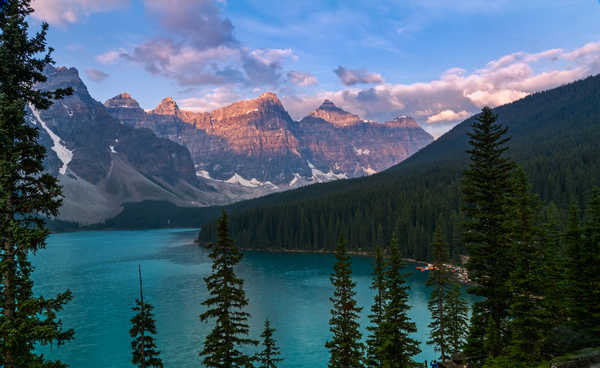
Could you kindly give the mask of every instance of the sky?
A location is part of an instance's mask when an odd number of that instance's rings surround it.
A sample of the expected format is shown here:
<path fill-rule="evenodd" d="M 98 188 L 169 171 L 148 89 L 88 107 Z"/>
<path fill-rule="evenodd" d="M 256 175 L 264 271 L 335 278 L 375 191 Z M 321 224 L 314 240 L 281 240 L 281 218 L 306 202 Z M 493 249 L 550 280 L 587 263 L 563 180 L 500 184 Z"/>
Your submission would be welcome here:
<path fill-rule="evenodd" d="M 54 56 L 57 64 L 77 68 L 93 97 L 102 101 L 127 91 L 146 109 L 153 109 L 165 96 L 172 96 L 181 108 L 196 111 L 210 111 L 241 99 L 253 98 L 267 91 L 275 92 L 293 118 L 299 120 L 319 106 L 324 99 L 330 99 L 339 106 L 364 118 L 383 122 L 399 115 L 413 116 L 422 127 L 436 137 L 487 105 L 493 107 L 600 72 L 600 0 L 345 0 L 339 1 L 271 0 L 33 0 L 31 22 L 33 29 L 45 21 L 51 24 L 47 42 L 56 49 Z"/>

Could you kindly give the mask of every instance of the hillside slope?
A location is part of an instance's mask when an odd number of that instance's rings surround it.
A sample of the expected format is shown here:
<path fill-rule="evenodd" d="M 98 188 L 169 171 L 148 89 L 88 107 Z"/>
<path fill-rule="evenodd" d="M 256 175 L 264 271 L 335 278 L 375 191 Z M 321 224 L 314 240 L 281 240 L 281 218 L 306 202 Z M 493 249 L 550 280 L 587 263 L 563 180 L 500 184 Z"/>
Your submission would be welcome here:
<path fill-rule="evenodd" d="M 434 142 L 403 162 L 382 173 L 366 178 L 323 184 L 240 203 L 231 207 L 231 229 L 234 239 L 245 247 L 319 249 L 334 247 L 337 232 L 342 232 L 349 241 L 350 249 L 370 249 L 377 243 L 384 244 L 389 242 L 393 232 L 398 233 L 405 256 L 428 259 L 428 248 L 436 221 L 442 223 L 450 242 L 450 252 L 455 255 L 463 251 L 460 233 L 460 177 L 466 162 L 467 135 L 472 121 L 470 117 Z M 582 204 L 593 185 L 600 183 L 600 109 L 600 76 L 595 76 L 547 91 L 534 94 L 515 102 L 495 109 L 501 123 L 509 127 L 511 155 L 528 173 L 533 189 L 546 204 L 551 202 L 561 209 L 567 208 L 570 202 Z M 214 224 L 206 224 L 199 236 L 202 241 L 214 239 Z"/>

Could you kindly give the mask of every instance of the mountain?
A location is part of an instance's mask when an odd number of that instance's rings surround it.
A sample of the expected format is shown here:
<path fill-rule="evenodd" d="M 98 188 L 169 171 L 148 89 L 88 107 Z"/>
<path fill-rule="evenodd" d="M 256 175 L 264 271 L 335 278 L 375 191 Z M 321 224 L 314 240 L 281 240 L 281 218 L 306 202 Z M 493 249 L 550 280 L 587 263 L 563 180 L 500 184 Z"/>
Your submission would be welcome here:
<path fill-rule="evenodd" d="M 39 128 L 40 142 L 47 148 L 46 169 L 59 177 L 65 196 L 60 213 L 61 220 L 89 223 L 97 222 L 114 216 L 121 211 L 123 203 L 150 200 L 168 201 L 179 206 L 204 206 L 231 202 L 233 198 L 253 197 L 247 193 L 229 193 L 224 189 L 197 178 L 189 151 L 184 147 L 167 139 L 157 137 L 150 129 L 136 129 L 112 117 L 105 106 L 91 97 L 75 68 L 55 68 L 50 66 L 45 70 L 48 80 L 36 87 L 43 90 L 70 87 L 74 89 L 74 94 L 56 102 L 48 109 L 39 111 L 29 107 L 28 121 Z M 139 106 L 126 95 L 121 95 L 121 105 L 130 107 L 129 112 L 138 113 Z"/>
<path fill-rule="evenodd" d="M 299 122 L 293 121 L 276 94 L 267 92 L 254 99 L 237 102 L 211 112 L 198 113 L 182 110 L 170 96 L 166 98 L 153 110 L 145 113 L 128 93 L 123 93 L 106 101 L 105 105 L 111 115 L 127 125 L 150 129 L 157 135 L 181 144 L 188 148 L 195 165 L 198 176 L 262 189 L 265 193 L 279 191 L 304 185 L 338 179 L 368 175 L 387 168 L 403 160 L 434 140 L 414 120 L 406 118 L 407 124 L 382 124 L 363 120 L 356 115 L 346 112 L 327 100 L 315 111 Z"/>
<path fill-rule="evenodd" d="M 339 231 L 347 239 L 351 250 L 369 250 L 376 244 L 388 245 L 394 233 L 398 235 L 404 256 L 419 259 L 428 259 L 430 254 L 429 246 L 436 224 L 440 224 L 448 239 L 450 253 L 456 259 L 465 251 L 462 242 L 460 181 L 462 172 L 467 164 L 468 132 L 473 121 L 471 117 L 403 162 L 381 173 L 368 177 L 316 185 L 234 204 L 228 207 L 232 237 L 240 246 L 250 248 L 277 248 L 318 250 L 334 248 Z M 594 76 L 544 92 L 536 93 L 514 102 L 494 109 L 501 123 L 508 126 L 511 139 L 509 153 L 528 174 L 533 191 L 538 194 L 544 206 L 545 216 L 553 213 L 561 219 L 565 219 L 571 203 L 583 208 L 593 186 L 600 184 L 600 108 L 600 76 Z M 202 242 L 215 238 L 215 226 L 213 222 L 203 225 L 199 237 Z M 401 119 L 387 124 L 412 125 L 410 121 Z"/>

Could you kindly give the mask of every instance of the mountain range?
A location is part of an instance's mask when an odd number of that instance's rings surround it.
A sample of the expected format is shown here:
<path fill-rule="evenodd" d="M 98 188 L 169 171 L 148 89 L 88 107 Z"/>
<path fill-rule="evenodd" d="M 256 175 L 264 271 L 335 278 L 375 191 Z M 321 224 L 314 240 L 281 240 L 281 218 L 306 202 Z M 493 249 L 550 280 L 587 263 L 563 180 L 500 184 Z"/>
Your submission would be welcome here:
<path fill-rule="evenodd" d="M 369 175 L 387 168 L 405 159 L 433 140 L 412 118 L 404 117 L 383 123 L 366 121 L 335 106 L 332 102 L 327 100 L 312 113 L 298 122 L 293 120 L 275 94 L 267 92 L 254 99 L 237 102 L 211 112 L 194 112 L 181 110 L 171 97 L 164 98 L 157 107 L 146 113 L 128 93 L 123 93 L 105 102 L 108 112 L 126 125 L 152 130 L 157 136 L 167 138 L 188 148 L 195 165 L 197 175 L 206 178 L 274 189 L 292 187 L 304 184 Z"/>
<path fill-rule="evenodd" d="M 429 145 L 399 164 L 385 171 L 368 177 L 310 186 L 257 199 L 241 202 L 228 206 L 231 233 L 234 240 L 246 248 L 277 249 L 332 250 L 340 233 L 344 235 L 352 251 L 371 251 L 375 245 L 388 245 L 396 233 L 404 256 L 423 260 L 430 259 L 430 246 L 435 228 L 440 225 L 448 241 L 450 254 L 456 261 L 465 251 L 462 240 L 461 183 L 462 172 L 469 163 L 467 136 L 476 115 L 461 123 Z M 571 205 L 582 208 L 589 199 L 593 187 L 600 185 L 600 106 L 600 76 L 593 76 L 551 90 L 535 93 L 517 101 L 493 109 L 500 123 L 509 128 L 509 154 L 527 173 L 533 191 L 538 197 L 543 210 L 540 215 L 564 224 Z M 194 224 L 202 227 L 199 238 L 202 242 L 215 239 L 215 223 L 207 220 Z M 218 215 L 218 210 L 214 209 L 198 217 L 207 219 Z M 122 212 L 120 219 L 125 220 L 132 216 Z M 170 216 L 174 219 L 176 212 L 171 210 Z"/>
<path fill-rule="evenodd" d="M 29 107 L 28 122 L 40 128 L 40 142 L 47 148 L 46 169 L 59 177 L 65 196 L 59 219 L 84 224 L 98 223 L 119 214 L 127 204 L 148 201 L 164 201 L 179 207 L 199 207 L 224 204 L 311 184 L 373 174 L 400 162 L 434 140 L 412 119 L 405 116 L 382 124 L 364 120 L 335 106 L 331 101 L 326 101 L 311 114 L 300 121 L 293 121 L 275 94 L 265 93 L 255 99 L 241 101 L 211 112 L 182 111 L 171 97 L 165 98 L 154 110 L 146 111 L 127 93 L 123 93 L 102 104 L 92 98 L 75 68 L 47 66 L 45 73 L 49 80 L 38 85 L 38 89 L 73 88 L 74 94 L 56 102 L 48 109 L 39 111 Z"/>

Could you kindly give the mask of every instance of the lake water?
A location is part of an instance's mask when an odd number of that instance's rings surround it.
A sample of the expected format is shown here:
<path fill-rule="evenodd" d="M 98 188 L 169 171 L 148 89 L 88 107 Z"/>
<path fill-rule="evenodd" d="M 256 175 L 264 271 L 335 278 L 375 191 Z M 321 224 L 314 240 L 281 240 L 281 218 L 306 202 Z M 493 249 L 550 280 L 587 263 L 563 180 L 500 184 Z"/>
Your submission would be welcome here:
<path fill-rule="evenodd" d="M 49 358 L 61 360 L 74 368 L 132 367 L 129 334 L 131 311 L 138 293 L 138 264 L 142 265 L 145 300 L 154 305 L 158 331 L 157 340 L 166 367 L 202 367 L 198 354 L 211 325 L 201 323 L 198 317 L 203 310 L 201 303 L 208 295 L 202 278 L 209 274 L 211 266 L 207 251 L 192 243 L 197 231 L 186 230 L 107 231 L 54 234 L 49 237 L 47 248 L 33 258 L 35 287 L 36 294 L 52 296 L 68 287 L 73 293 L 73 299 L 60 314 L 66 327 L 75 329 L 75 339 L 62 346 L 42 349 Z M 236 271 L 245 281 L 245 290 L 250 302 L 248 310 L 251 314 L 251 332 L 254 338 L 260 335 L 265 317 L 269 318 L 277 331 L 275 335 L 280 345 L 283 361 L 280 367 L 327 367 L 328 354 L 323 344 L 329 337 L 328 323 L 332 288 L 329 281 L 334 255 L 247 252 Z M 432 348 L 425 344 L 430 316 L 427 308 L 428 288 L 424 285 L 428 273 L 416 271 L 409 277 L 411 316 L 420 330 L 414 337 L 422 341 L 421 348 L 423 352 L 417 357 L 418 362 L 435 358 Z M 369 289 L 373 259 L 365 257 L 353 257 L 354 280 L 357 284 L 357 300 L 363 308 L 361 326 L 365 335 L 373 292 Z"/>

